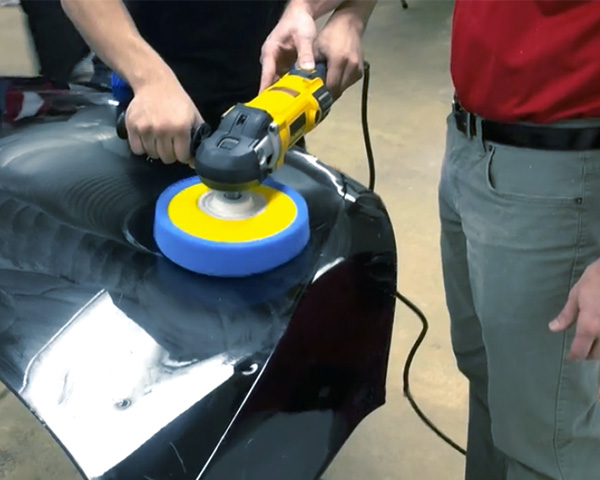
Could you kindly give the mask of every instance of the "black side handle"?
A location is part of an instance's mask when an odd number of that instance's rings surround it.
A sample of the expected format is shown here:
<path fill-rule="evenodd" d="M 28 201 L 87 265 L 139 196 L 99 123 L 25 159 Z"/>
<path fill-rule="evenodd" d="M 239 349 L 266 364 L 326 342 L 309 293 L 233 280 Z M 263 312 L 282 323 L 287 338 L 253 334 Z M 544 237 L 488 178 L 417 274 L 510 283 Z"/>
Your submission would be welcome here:
<path fill-rule="evenodd" d="M 124 139 L 124 140 L 128 138 L 125 119 L 126 119 L 126 109 L 119 114 L 119 115 L 117 119 L 116 128 L 117 136 L 122 139 Z"/>

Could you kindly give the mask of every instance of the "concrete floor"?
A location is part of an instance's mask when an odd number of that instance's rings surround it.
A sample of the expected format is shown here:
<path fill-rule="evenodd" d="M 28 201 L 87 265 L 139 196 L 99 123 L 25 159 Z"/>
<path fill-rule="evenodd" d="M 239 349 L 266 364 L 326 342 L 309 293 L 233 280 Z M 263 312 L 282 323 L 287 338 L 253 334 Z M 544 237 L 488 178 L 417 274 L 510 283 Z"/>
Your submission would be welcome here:
<path fill-rule="evenodd" d="M 399 290 L 420 306 L 431 322 L 429 333 L 413 364 L 411 387 L 417 402 L 437 425 L 460 444 L 465 443 L 467 384 L 457 371 L 450 348 L 448 318 L 444 304 L 439 255 L 436 189 L 443 152 L 445 124 L 452 92 L 448 71 L 448 56 L 451 1 L 410 0 L 410 8 L 403 11 L 399 0 L 380 0 L 365 38 L 366 57 L 371 64 L 371 89 L 369 107 L 370 128 L 377 165 L 377 190 L 386 203 L 396 231 L 399 256 Z M 406 307 L 398 304 L 388 379 L 388 403 L 365 420 L 345 446 L 326 474 L 326 480 L 423 480 L 458 479 L 462 477 L 463 457 L 439 440 L 414 414 L 402 393 L 402 369 L 406 356 L 420 329 L 420 322 Z M 29 413 L 9 394 L 0 399 L 0 479 L 23 480 L 74 480 L 79 478 L 67 459 Z M 311 151 L 327 163 L 335 166 L 357 179 L 367 182 L 367 172 L 360 122 L 360 88 L 358 84 L 346 93 L 321 127 L 308 138 Z M 32 74 L 35 70 L 19 8 L 0 8 L 0 74 Z"/>

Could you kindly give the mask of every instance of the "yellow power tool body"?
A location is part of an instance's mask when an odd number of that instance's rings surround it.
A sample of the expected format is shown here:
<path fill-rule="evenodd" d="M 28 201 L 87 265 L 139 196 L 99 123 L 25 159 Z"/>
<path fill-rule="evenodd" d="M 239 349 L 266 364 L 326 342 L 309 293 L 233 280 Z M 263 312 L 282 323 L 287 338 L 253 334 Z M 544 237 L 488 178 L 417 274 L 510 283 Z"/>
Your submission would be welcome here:
<path fill-rule="evenodd" d="M 248 103 L 236 105 L 224 114 L 218 128 L 201 142 L 195 153 L 195 169 L 202 182 L 210 188 L 216 190 L 238 192 L 260 184 L 265 178 L 282 164 L 286 151 L 324 119 L 331 107 L 333 99 L 324 82 L 325 76 L 325 64 L 318 64 L 316 69 L 312 71 L 293 69 Z"/>

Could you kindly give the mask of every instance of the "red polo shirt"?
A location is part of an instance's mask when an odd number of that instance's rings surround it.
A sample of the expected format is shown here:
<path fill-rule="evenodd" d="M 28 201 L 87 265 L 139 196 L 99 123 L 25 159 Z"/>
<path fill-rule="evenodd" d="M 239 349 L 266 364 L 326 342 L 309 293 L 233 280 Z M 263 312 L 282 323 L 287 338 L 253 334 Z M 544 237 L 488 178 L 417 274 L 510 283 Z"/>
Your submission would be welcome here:
<path fill-rule="evenodd" d="M 508 122 L 520 120 L 543 123 L 566 119 L 600 117 L 600 0 L 583 1 L 561 0 L 455 0 L 451 48 L 451 72 L 457 95 L 464 108 L 489 119 Z"/>

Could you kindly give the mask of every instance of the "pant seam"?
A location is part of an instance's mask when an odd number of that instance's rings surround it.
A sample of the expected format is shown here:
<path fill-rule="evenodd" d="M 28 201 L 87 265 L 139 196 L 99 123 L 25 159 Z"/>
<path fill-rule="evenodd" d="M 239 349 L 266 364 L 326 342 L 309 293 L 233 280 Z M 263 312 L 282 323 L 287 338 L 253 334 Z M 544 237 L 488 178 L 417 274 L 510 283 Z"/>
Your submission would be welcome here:
<path fill-rule="evenodd" d="M 565 359 L 567 351 L 569 347 L 568 338 L 569 336 L 566 330 L 562 335 L 562 349 L 560 370 L 556 394 L 555 425 L 555 429 L 553 442 L 558 469 L 561 476 L 561 480 L 567 480 L 566 472 L 568 467 L 565 464 L 565 453 L 560 444 L 564 433 L 562 425 L 562 414 L 564 410 L 562 396 L 563 381 L 565 373 Z M 581 252 L 584 235 L 583 228 L 583 220 L 582 209 L 578 208 L 578 228 L 574 252 L 568 289 L 566 293 L 566 299 L 575 283 L 577 266 L 581 256 Z M 582 184 L 581 193 L 582 205 L 585 205 L 586 199 L 586 178 L 587 176 L 585 158 L 584 153 L 579 156 L 582 161 Z"/>

